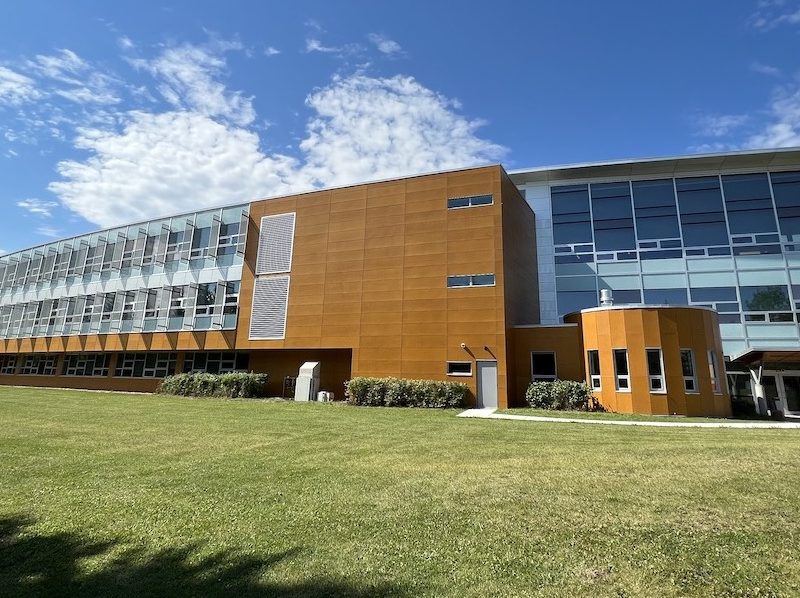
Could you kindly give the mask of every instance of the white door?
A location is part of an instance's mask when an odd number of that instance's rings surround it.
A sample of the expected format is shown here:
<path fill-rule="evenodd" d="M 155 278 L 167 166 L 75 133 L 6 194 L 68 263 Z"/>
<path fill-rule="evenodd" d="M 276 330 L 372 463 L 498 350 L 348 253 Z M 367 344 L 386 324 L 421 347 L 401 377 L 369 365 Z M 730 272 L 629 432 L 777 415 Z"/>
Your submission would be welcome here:
<path fill-rule="evenodd" d="M 477 406 L 480 408 L 497 408 L 498 404 L 497 397 L 497 361 L 477 361 Z"/>

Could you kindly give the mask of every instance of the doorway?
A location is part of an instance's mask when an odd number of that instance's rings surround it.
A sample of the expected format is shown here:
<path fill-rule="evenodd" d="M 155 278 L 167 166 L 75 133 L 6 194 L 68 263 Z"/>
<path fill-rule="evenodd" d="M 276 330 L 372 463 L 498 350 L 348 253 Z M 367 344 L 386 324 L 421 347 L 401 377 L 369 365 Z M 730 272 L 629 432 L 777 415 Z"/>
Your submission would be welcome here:
<path fill-rule="evenodd" d="M 479 360 L 476 362 L 477 372 L 477 408 L 498 408 L 497 371 L 497 362 Z"/>
<path fill-rule="evenodd" d="M 776 408 L 786 414 L 792 416 L 800 416 L 800 371 L 790 371 L 788 372 L 764 372 L 762 380 L 766 400 L 774 400 Z"/>

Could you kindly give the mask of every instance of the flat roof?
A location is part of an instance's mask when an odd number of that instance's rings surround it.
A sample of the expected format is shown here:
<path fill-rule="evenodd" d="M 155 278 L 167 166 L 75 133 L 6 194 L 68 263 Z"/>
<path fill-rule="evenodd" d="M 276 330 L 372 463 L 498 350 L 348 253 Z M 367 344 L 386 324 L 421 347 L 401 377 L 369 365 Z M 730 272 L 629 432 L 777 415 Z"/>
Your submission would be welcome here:
<path fill-rule="evenodd" d="M 785 169 L 800 167 L 800 146 L 786 148 L 729 151 L 724 152 L 643 158 L 544 166 L 512 170 L 507 173 L 516 185 L 539 182 L 592 178 L 619 177 L 639 177 L 683 175 L 726 170 Z"/>
<path fill-rule="evenodd" d="M 751 347 L 731 358 L 731 362 L 746 365 L 751 365 L 765 362 L 774 363 L 795 363 L 800 362 L 800 347 Z"/>

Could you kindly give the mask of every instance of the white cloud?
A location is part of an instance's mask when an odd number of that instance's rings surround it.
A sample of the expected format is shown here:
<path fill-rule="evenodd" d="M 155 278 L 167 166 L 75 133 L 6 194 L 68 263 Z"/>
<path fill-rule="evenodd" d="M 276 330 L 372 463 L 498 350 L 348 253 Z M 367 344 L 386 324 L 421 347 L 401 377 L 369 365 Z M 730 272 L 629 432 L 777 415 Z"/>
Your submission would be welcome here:
<path fill-rule="evenodd" d="M 372 44 L 382 53 L 389 55 L 396 54 L 402 52 L 402 48 L 399 43 L 383 35 L 375 33 L 371 33 L 366 36 Z"/>
<path fill-rule="evenodd" d="M 308 125 L 308 137 L 299 144 L 305 155 L 305 169 L 319 185 L 341 185 L 356 182 L 473 165 L 498 160 L 505 154 L 505 148 L 477 137 L 476 132 L 483 122 L 468 119 L 456 113 L 457 103 L 426 88 L 411 77 L 373 78 L 361 74 L 345 78 L 335 78 L 331 85 L 312 94 L 307 99 L 307 103 L 317 114 Z"/>
<path fill-rule="evenodd" d="M 722 115 L 707 115 L 703 116 L 698 119 L 699 131 L 699 135 L 714 137 L 723 137 L 728 135 L 746 123 L 749 119 L 748 115 L 744 114 L 724 114 Z"/>
<path fill-rule="evenodd" d="M 281 53 L 281 50 L 278 49 L 272 46 L 268 46 L 264 51 L 264 55 L 268 57 L 271 57 L 277 55 Z"/>
<path fill-rule="evenodd" d="M 62 235 L 62 231 L 58 229 L 48 226 L 40 226 L 34 231 L 38 234 L 46 237 L 55 238 L 60 238 Z"/>
<path fill-rule="evenodd" d="M 305 53 L 317 52 L 326 53 L 331 53 L 338 52 L 340 48 L 332 47 L 328 47 L 323 45 L 318 39 L 312 38 L 306 39 L 306 44 Z"/>
<path fill-rule="evenodd" d="M 29 68 L 48 78 L 72 84 L 80 84 L 80 80 L 75 78 L 79 73 L 88 69 L 88 64 L 74 52 L 68 49 L 60 49 L 57 54 L 49 55 L 37 55 L 33 61 L 28 61 Z"/>
<path fill-rule="evenodd" d="M 121 128 L 105 126 L 81 129 L 75 143 L 90 154 L 86 160 L 64 160 L 57 165 L 61 179 L 48 185 L 66 206 L 92 222 L 107 226 L 268 196 L 296 192 L 324 185 L 339 185 L 450 168 L 464 167 L 498 160 L 506 149 L 476 136 L 482 121 L 470 120 L 457 113 L 458 103 L 429 90 L 410 77 L 376 78 L 359 75 L 334 79 L 332 83 L 308 96 L 307 104 L 315 113 L 307 125 L 307 137 L 300 143 L 301 159 L 263 152 L 258 134 L 199 112 L 175 111 L 162 114 L 130 112 Z"/>
<path fill-rule="evenodd" d="M 52 217 L 52 210 L 58 206 L 57 202 L 33 198 L 21 200 L 16 202 L 17 206 L 26 210 L 33 214 L 45 217 Z"/>
<path fill-rule="evenodd" d="M 777 89 L 769 106 L 769 122 L 759 131 L 749 137 L 744 145 L 749 148 L 762 148 L 800 146 L 800 86 L 796 85 L 792 87 L 781 87 Z"/>
<path fill-rule="evenodd" d="M 231 49 L 240 49 L 240 45 L 233 43 L 218 43 L 213 46 L 205 47 L 187 44 L 168 48 L 158 57 L 151 61 L 139 59 L 130 61 L 134 67 L 146 70 L 159 80 L 159 91 L 166 100 L 176 108 L 194 111 L 204 115 L 220 117 L 240 125 L 250 124 L 255 118 L 255 112 L 252 105 L 252 98 L 243 96 L 241 92 L 230 92 L 217 78 L 224 73 L 226 66 L 224 52 Z"/>
<path fill-rule="evenodd" d="M 792 6 L 787 6 L 787 2 L 780 0 L 762 0 L 758 5 L 758 10 L 749 17 L 749 23 L 756 29 L 763 31 L 768 31 L 783 25 L 787 25 L 791 26 L 800 24 L 800 5 L 793 1 Z"/>
<path fill-rule="evenodd" d="M 57 168 L 64 180 L 51 183 L 48 188 L 58 195 L 64 204 L 91 222 L 106 226 L 193 210 L 206 206 L 248 201 L 261 196 L 284 193 L 310 188 L 310 182 L 304 182 L 295 159 L 280 155 L 266 156 L 260 152 L 258 136 L 250 131 L 219 123 L 202 114 L 187 112 L 171 112 L 160 114 L 133 112 L 121 131 L 94 129 L 81 130 L 75 145 L 91 153 L 91 157 L 83 162 L 69 160 L 60 162 Z"/>
<path fill-rule="evenodd" d="M 119 46 L 124 50 L 128 50 L 134 48 L 135 46 L 134 42 L 130 38 L 126 36 L 121 36 L 117 41 Z"/>
<path fill-rule="evenodd" d="M 750 69 L 754 72 L 765 75 L 775 77 L 780 77 L 782 74 L 781 70 L 777 67 L 770 65 L 765 64 L 755 61 L 750 64 Z"/>
<path fill-rule="evenodd" d="M 42 95 L 36 87 L 34 80 L 24 75 L 2 66 L 0 66 L 0 103 L 4 103 L 12 105 L 18 105 L 38 99 Z"/>

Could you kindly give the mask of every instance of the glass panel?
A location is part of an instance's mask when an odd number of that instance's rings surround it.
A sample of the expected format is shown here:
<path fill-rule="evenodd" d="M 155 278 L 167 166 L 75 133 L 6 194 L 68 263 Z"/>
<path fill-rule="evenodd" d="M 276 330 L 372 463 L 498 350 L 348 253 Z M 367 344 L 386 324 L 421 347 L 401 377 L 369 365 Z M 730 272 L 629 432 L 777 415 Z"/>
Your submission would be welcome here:
<path fill-rule="evenodd" d="M 589 369 L 590 375 L 600 375 L 599 351 L 595 350 L 591 350 L 587 352 L 588 354 L 588 359 Z"/>
<path fill-rule="evenodd" d="M 780 232 L 791 239 L 793 235 L 800 235 L 800 172 L 784 172 L 770 174 L 773 193 L 780 226 Z"/>
<path fill-rule="evenodd" d="M 749 311 L 781 311 L 791 309 L 790 304 L 788 290 L 787 286 L 777 285 L 769 286 L 744 286 L 740 287 L 740 291 L 743 308 Z"/>
<path fill-rule="evenodd" d="M 535 352 L 531 354 L 532 371 L 533 377 L 542 376 L 556 376 L 556 362 L 554 353 L 543 353 Z"/>
<path fill-rule="evenodd" d="M 628 375 L 627 350 L 623 349 L 614 349 L 614 360 L 616 373 L 618 376 L 623 375 Z"/>
<path fill-rule="evenodd" d="M 737 301 L 736 287 L 708 287 L 706 288 L 691 288 L 690 290 L 692 301 L 698 302 L 717 301 Z"/>
<path fill-rule="evenodd" d="M 593 241 L 589 207 L 589 194 L 587 185 L 570 185 L 551 188 L 551 200 L 553 220 L 554 244 L 590 243 Z"/>
<path fill-rule="evenodd" d="M 722 177 L 726 209 L 731 234 L 772 232 L 777 230 L 767 174 L 746 174 L 744 175 L 728 175 Z"/>
<path fill-rule="evenodd" d="M 695 178 L 676 179 L 676 185 L 681 224 L 683 231 L 684 246 L 726 245 L 729 243 L 723 208 L 721 192 L 718 177 L 699 177 Z"/>
<path fill-rule="evenodd" d="M 794 412 L 800 411 L 800 377 L 784 375 L 783 378 L 787 411 Z"/>
<path fill-rule="evenodd" d="M 597 307 L 599 302 L 597 291 L 558 291 L 557 296 L 558 310 L 561 315 L 587 308 L 593 307 Z"/>
<path fill-rule="evenodd" d="M 661 353 L 660 349 L 646 349 L 647 357 L 648 371 L 649 375 L 654 376 L 662 376 L 661 359 Z"/>
<path fill-rule="evenodd" d="M 680 236 L 673 182 L 670 178 L 650 181 L 637 181 L 632 183 L 637 232 L 638 239 L 660 239 Z"/>
<path fill-rule="evenodd" d="M 686 289 L 681 289 L 674 288 L 670 289 L 644 289 L 644 301 L 646 304 L 661 305 L 688 305 Z"/>
<path fill-rule="evenodd" d="M 694 377 L 694 368 L 691 350 L 681 350 L 681 360 L 683 376 L 686 377 Z"/>

